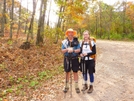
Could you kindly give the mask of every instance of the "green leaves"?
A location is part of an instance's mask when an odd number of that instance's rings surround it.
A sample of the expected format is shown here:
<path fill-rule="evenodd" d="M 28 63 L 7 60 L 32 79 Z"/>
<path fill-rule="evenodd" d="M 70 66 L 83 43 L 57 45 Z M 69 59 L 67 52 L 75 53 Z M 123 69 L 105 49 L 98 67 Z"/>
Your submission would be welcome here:
<path fill-rule="evenodd" d="M 48 72 L 44 71 L 42 72 L 41 72 L 38 74 L 40 79 L 42 80 L 46 75 L 47 77 L 47 73 Z"/>
<path fill-rule="evenodd" d="M 36 81 L 31 81 L 30 84 L 31 87 L 34 87 L 40 82 Z"/>

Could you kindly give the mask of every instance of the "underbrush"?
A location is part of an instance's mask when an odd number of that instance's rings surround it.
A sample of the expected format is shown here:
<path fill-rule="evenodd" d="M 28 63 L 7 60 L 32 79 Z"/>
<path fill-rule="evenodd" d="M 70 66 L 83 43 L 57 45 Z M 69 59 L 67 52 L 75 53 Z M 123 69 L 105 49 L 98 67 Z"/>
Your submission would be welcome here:
<path fill-rule="evenodd" d="M 20 95 L 23 96 L 27 95 L 30 91 L 30 90 L 34 90 L 41 86 L 43 81 L 43 83 L 47 83 L 48 80 L 53 79 L 54 76 L 57 75 L 61 75 L 63 72 L 62 60 L 62 56 L 60 48 L 61 43 L 53 44 L 52 42 L 51 45 L 47 45 L 51 43 L 47 40 L 42 46 L 35 46 L 33 43 L 30 47 L 30 49 L 24 50 L 19 48 L 22 42 L 22 40 L 10 40 L 10 41 L 4 38 L 1 38 L 0 41 L 0 75 L 0 101 L 2 101 L 7 98 L 7 96 L 13 95 L 11 96 L 16 96 Z"/>
<path fill-rule="evenodd" d="M 120 40 L 124 41 L 122 40 L 127 41 L 133 41 L 134 39 L 134 33 L 127 34 L 123 34 L 113 33 L 110 34 L 108 38 L 108 33 L 104 34 L 103 35 L 101 38 L 103 39 L 116 40 Z"/>

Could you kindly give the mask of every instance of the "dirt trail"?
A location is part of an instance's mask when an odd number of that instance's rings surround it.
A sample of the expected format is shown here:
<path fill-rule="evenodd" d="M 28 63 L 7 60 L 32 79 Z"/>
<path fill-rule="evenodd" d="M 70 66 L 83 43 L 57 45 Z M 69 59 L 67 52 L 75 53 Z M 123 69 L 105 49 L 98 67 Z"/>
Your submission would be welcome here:
<path fill-rule="evenodd" d="M 69 91 L 66 95 L 66 98 L 64 98 L 64 94 L 62 91 L 62 87 L 58 89 L 61 90 L 61 92 L 56 96 L 59 97 L 55 100 L 53 101 L 134 101 L 134 68 L 133 70 L 134 64 L 134 42 L 130 42 L 112 41 L 107 41 L 97 40 L 97 50 L 98 54 L 97 56 L 96 71 L 95 76 L 94 89 L 93 93 L 89 94 L 85 93 L 84 95 L 82 92 L 80 94 L 76 94 L 73 86 L 72 98 L 70 98 L 70 94 Z M 82 88 L 82 80 L 80 76 L 79 81 L 80 79 L 79 84 L 80 88 Z"/>

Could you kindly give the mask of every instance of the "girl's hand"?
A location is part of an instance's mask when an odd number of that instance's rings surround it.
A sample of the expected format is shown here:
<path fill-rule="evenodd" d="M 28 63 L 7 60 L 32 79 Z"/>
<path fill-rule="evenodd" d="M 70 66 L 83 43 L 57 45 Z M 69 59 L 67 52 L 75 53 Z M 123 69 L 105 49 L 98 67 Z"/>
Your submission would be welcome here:
<path fill-rule="evenodd" d="M 83 56 L 87 56 L 87 53 L 83 53 Z"/>
<path fill-rule="evenodd" d="M 84 55 L 82 54 L 80 54 L 80 57 L 84 57 Z"/>

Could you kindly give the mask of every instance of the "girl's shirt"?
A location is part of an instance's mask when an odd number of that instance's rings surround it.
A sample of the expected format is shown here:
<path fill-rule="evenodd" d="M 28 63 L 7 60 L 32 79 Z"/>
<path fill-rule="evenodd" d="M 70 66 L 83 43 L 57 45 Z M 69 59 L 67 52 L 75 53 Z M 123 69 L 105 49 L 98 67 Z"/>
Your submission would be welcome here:
<path fill-rule="evenodd" d="M 82 47 L 82 42 L 80 43 L 81 51 L 82 54 L 86 53 L 90 54 L 88 53 L 92 53 L 92 51 L 90 47 L 89 42 L 84 42 Z M 85 60 L 89 60 L 87 59 L 91 60 L 94 58 L 92 58 L 87 56 L 86 55 Z M 96 44 L 95 43 L 92 39 L 91 41 L 91 45 L 92 47 Z"/>

